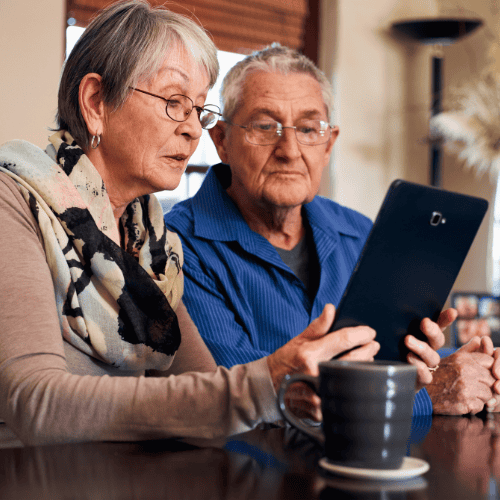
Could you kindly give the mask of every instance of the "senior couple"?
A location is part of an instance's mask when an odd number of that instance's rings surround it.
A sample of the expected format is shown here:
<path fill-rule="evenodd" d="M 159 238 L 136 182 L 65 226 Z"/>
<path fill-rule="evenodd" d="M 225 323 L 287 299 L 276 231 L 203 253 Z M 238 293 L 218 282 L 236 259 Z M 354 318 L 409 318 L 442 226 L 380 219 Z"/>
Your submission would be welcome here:
<path fill-rule="evenodd" d="M 216 109 L 204 101 L 218 74 L 216 49 L 207 34 L 191 20 L 138 0 L 111 5 L 93 20 L 68 58 L 61 78 L 58 101 L 58 128 L 44 151 L 22 140 L 11 141 L 0 147 L 0 301 L 0 418 L 27 444 L 104 440 L 138 440 L 184 436 L 209 438 L 247 431 L 262 423 L 279 421 L 275 391 L 286 373 L 317 373 L 317 364 L 353 347 L 345 359 L 372 359 L 378 349 L 374 331 L 367 327 L 350 328 L 325 336 L 334 318 L 334 309 L 371 225 L 361 215 L 315 196 L 338 130 L 329 124 L 331 97 L 326 78 L 305 58 L 278 46 L 242 62 L 230 73 L 235 85 L 225 84 L 224 120 L 216 122 Z M 436 324 L 426 318 L 421 326 L 429 344 L 408 337 L 409 361 L 418 367 L 418 392 L 417 412 L 433 411 L 474 412 L 495 401 L 498 361 L 489 342 L 474 340 L 431 372 L 440 360 L 436 350 L 444 343 L 443 329 L 454 319 L 454 311 L 444 311 Z M 166 229 L 159 203 L 151 193 L 176 187 L 203 130 L 215 126 L 211 133 L 224 164 L 212 168 L 198 196 L 175 209 L 166 220 L 183 238 Z M 298 414 L 319 418 L 318 397 L 296 387 L 288 397 Z M 472 377 L 453 378 L 458 369 L 476 367 Z M 445 393 L 439 384 L 457 387 L 457 393 Z M 466 399 L 473 389 L 475 400 Z"/>

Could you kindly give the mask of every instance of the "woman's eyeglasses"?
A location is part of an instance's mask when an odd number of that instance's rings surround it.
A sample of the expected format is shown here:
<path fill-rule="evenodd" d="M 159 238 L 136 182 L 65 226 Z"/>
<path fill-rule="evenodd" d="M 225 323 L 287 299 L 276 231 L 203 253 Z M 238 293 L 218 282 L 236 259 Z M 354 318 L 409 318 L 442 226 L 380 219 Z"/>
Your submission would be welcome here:
<path fill-rule="evenodd" d="M 211 129 L 216 123 L 221 115 L 219 106 L 209 104 L 202 107 L 194 105 L 193 101 L 189 97 L 179 94 L 172 95 L 169 99 L 163 97 L 137 88 L 130 87 L 131 89 L 141 93 L 161 99 L 166 102 L 166 113 L 169 118 L 177 122 L 183 122 L 187 120 L 195 108 L 200 122 L 203 129 Z"/>

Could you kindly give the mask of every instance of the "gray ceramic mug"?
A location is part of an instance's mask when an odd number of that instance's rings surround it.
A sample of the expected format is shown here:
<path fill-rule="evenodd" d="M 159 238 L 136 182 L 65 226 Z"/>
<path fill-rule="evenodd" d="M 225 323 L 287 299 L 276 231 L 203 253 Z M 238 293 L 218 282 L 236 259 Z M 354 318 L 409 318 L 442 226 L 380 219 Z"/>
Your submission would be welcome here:
<path fill-rule="evenodd" d="M 407 444 L 410 434 L 417 373 L 416 367 L 407 363 L 394 361 L 352 362 L 337 360 L 319 363 L 320 376 L 316 377 L 300 374 L 285 377 L 281 385 L 278 397 L 280 409 L 284 418 L 292 425 L 323 444 L 326 458 L 332 463 L 350 467 L 374 469 L 396 469 L 400 467 L 406 454 Z M 285 405 L 284 397 L 287 387 L 294 382 L 303 382 L 310 386 L 321 398 L 323 420 L 321 428 L 308 425 L 293 415 Z"/>

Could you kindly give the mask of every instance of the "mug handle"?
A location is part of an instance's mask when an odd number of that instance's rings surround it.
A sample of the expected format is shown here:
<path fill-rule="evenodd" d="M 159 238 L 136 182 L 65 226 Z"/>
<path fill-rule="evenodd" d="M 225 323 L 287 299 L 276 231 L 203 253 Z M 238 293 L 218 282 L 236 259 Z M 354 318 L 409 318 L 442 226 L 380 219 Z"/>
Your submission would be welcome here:
<path fill-rule="evenodd" d="M 322 445 L 324 445 L 325 439 L 321 427 L 313 427 L 306 424 L 300 419 L 292 414 L 285 405 L 284 397 L 286 390 L 290 384 L 300 381 L 308 385 L 318 394 L 319 392 L 319 377 L 315 377 L 308 375 L 302 374 L 288 375 L 288 374 L 283 378 L 278 395 L 278 402 L 281 413 L 285 420 L 290 424 L 318 442 Z"/>

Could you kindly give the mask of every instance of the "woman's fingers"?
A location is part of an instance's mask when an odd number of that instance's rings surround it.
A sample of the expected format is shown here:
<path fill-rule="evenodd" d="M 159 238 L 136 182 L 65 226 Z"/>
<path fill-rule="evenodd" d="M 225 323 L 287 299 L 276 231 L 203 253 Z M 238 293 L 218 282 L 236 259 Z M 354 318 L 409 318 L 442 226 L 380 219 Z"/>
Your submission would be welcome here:
<path fill-rule="evenodd" d="M 285 394 L 285 403 L 292 413 L 293 413 L 300 418 L 307 418 L 318 421 L 321 421 L 322 417 L 321 408 L 321 400 L 319 397 L 310 387 L 303 383 L 298 382 L 290 385 Z"/>
<path fill-rule="evenodd" d="M 347 353 L 339 358 L 345 361 L 373 361 L 375 356 L 378 352 L 380 348 L 380 344 L 376 341 L 372 341 L 368 343 L 352 350 Z"/>

